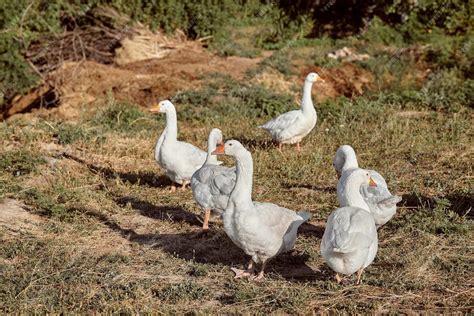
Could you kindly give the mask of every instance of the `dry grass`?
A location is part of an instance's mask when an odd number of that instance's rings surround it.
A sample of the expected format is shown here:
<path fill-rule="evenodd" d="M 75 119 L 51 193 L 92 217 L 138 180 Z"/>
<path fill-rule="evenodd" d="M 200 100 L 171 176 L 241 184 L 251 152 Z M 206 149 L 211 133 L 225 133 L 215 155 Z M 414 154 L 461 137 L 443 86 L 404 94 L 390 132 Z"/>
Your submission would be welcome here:
<path fill-rule="evenodd" d="M 362 97 L 351 103 L 325 103 L 316 106 L 320 116 L 315 130 L 305 139 L 301 155 L 288 146 L 281 155 L 263 132 L 254 127 L 269 118 L 256 116 L 235 108 L 226 110 L 227 116 L 217 115 L 213 104 L 197 109 L 185 104 L 177 104 L 180 138 L 205 148 L 208 130 L 219 126 L 227 139 L 236 138 L 252 151 L 255 164 L 254 199 L 273 202 L 292 209 L 310 211 L 313 216 L 310 222 L 303 225 L 294 251 L 274 259 L 269 265 L 267 279 L 261 283 L 233 280 L 229 267 L 243 264 L 247 257 L 227 238 L 219 220 L 213 220 L 209 235 L 200 235 L 199 209 L 193 201 L 191 191 L 169 194 L 169 183 L 153 160 L 154 144 L 163 127 L 164 117 L 150 115 L 127 105 L 108 104 L 112 108 L 85 111 L 76 124 L 60 122 L 52 115 L 23 121 L 21 117 L 0 125 L 0 142 L 5 151 L 0 154 L 0 195 L 24 201 L 29 211 L 40 215 L 42 220 L 35 224 L 42 233 L 24 231 L 13 233 L 8 225 L 0 226 L 0 267 L 0 310 L 6 313 L 34 311 L 121 312 L 155 311 L 170 312 L 233 313 L 276 312 L 283 313 L 338 312 L 358 312 L 471 311 L 474 305 L 473 294 L 472 202 L 472 112 L 469 108 L 457 113 L 429 112 L 421 116 L 401 115 L 402 105 L 389 105 L 381 98 L 368 101 Z M 380 249 L 375 262 L 368 268 L 361 285 L 337 285 L 319 254 L 319 245 L 327 216 L 337 205 L 335 194 L 336 177 L 332 167 L 332 158 L 336 148 L 345 142 L 355 148 L 362 166 L 375 169 L 386 177 L 392 192 L 403 195 L 404 200 L 395 218 L 379 231 Z"/>

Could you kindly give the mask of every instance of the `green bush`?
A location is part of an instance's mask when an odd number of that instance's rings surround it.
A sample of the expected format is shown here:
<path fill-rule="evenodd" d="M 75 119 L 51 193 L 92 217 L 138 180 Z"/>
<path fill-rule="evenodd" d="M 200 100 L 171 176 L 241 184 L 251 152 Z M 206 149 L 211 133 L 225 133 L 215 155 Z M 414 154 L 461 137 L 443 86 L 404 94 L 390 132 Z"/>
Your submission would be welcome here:
<path fill-rule="evenodd" d="M 59 202 L 57 196 L 55 197 L 47 193 L 42 192 L 35 188 L 34 188 L 20 194 L 20 198 L 28 204 L 35 207 L 41 213 L 47 216 L 58 217 L 63 217 L 66 212 L 66 207 L 64 202 Z M 54 191 L 54 188 L 50 189 Z"/>
<path fill-rule="evenodd" d="M 467 233 L 469 229 L 469 224 L 464 216 L 459 215 L 450 209 L 451 203 L 446 199 L 438 199 L 434 208 L 432 209 L 425 208 L 412 212 L 407 213 L 404 217 L 395 220 L 394 224 L 398 227 L 409 230 L 421 230 L 429 233 L 446 235 L 448 234 Z"/>
<path fill-rule="evenodd" d="M 386 24 L 378 17 L 374 17 L 371 21 L 366 30 L 363 36 L 363 38 L 372 44 L 381 44 L 393 46 L 401 45 L 403 42 L 403 37 L 397 30 Z"/>
<path fill-rule="evenodd" d="M 409 0 L 397 0 L 388 5 L 385 13 L 402 17 L 399 26 L 400 31 L 404 34 L 406 38 L 413 41 L 420 40 L 424 35 L 436 29 L 440 29 L 444 32 L 451 35 L 458 34 L 465 34 L 472 30 L 472 17 L 470 11 L 469 1 L 457 0 L 442 1 L 440 0 L 420 0 L 415 3 Z"/>
<path fill-rule="evenodd" d="M 119 132 L 129 132 L 135 130 L 140 130 L 145 127 L 139 121 L 144 119 L 145 115 L 137 106 L 124 102 L 117 101 L 110 95 L 108 95 L 107 102 L 104 109 L 98 112 L 96 116 L 93 120 L 95 124 L 101 125 L 111 130 Z"/>
<path fill-rule="evenodd" d="M 463 79 L 458 69 L 451 69 L 449 70 L 442 70 L 430 76 L 420 91 L 422 99 L 422 104 L 434 110 L 440 110 L 454 112 L 458 111 L 467 106 L 473 107 L 474 93 L 474 80 L 470 79 Z"/>
<path fill-rule="evenodd" d="M 261 61 L 258 66 L 257 72 L 261 72 L 265 69 L 274 69 L 285 75 L 289 75 L 293 74 L 293 68 L 287 53 L 286 50 L 281 50 L 275 52 L 270 56 Z"/>
<path fill-rule="evenodd" d="M 50 1 L 42 0 L 36 1 L 21 0 L 17 1 L 0 1 L 0 48 L 0 110 L 5 110 L 6 102 L 19 93 L 25 93 L 39 82 L 39 77 L 25 60 L 24 56 L 31 42 L 39 39 L 41 35 L 45 34 L 54 33 L 62 31 L 62 22 L 69 16 L 79 17 L 84 15 L 96 1 L 90 0 L 85 4 L 77 0 L 58 0 Z"/>
<path fill-rule="evenodd" d="M 39 77 L 24 58 L 31 43 L 39 40 L 44 41 L 46 36 L 79 27 L 85 26 L 98 22 L 93 10 L 100 6 L 109 6 L 130 17 L 154 28 L 160 28 L 169 32 L 181 28 L 190 38 L 197 38 L 213 35 L 211 47 L 223 55 L 239 55 L 253 57 L 258 53 L 258 47 L 273 49 L 289 48 L 300 39 L 325 32 L 324 25 L 331 24 L 333 34 L 339 28 L 346 30 L 352 28 L 354 34 L 361 31 L 364 19 L 371 21 L 363 36 L 367 41 L 389 45 L 400 45 L 404 40 L 413 41 L 427 38 L 429 34 L 472 34 L 472 18 L 468 2 L 460 0 L 443 1 L 439 0 L 421 0 L 414 3 L 409 0 L 399 0 L 382 3 L 378 1 L 359 1 L 343 6 L 337 1 L 330 6 L 325 2 L 251 0 L 186 0 L 182 1 L 166 0 L 151 1 L 139 0 L 126 1 L 118 0 L 35 0 L 0 1 L 0 95 L 0 111 L 5 111 L 7 103 L 17 94 L 23 94 L 39 83 Z M 442 46 L 439 50 L 435 45 L 427 57 L 437 63 L 451 67 L 460 60 L 464 62 L 461 70 L 472 75 L 472 55 L 460 56 L 456 51 L 449 52 Z M 247 46 L 249 39 L 245 39 L 243 44 L 236 41 L 229 34 L 235 26 L 251 26 L 256 29 L 255 36 L 249 40 L 254 41 L 255 47 Z M 282 62 L 276 60 L 281 73 L 289 73 L 290 69 Z M 346 27 L 356 13 L 357 18 L 352 27 Z M 106 20 L 98 23 L 114 25 L 114 21 Z M 316 55 L 315 62 L 319 64 L 324 61 Z"/>
<path fill-rule="evenodd" d="M 82 127 L 76 124 L 62 123 L 57 126 L 57 131 L 54 136 L 55 136 L 59 144 L 65 145 L 67 144 L 71 144 L 79 140 L 87 141 L 91 140 L 91 135 L 85 131 Z"/>
<path fill-rule="evenodd" d="M 214 113 L 221 115 L 231 115 L 237 110 L 242 115 L 254 118 L 260 117 L 274 116 L 290 109 L 292 103 L 294 102 L 291 96 L 284 94 L 276 93 L 264 87 L 256 85 L 250 85 L 233 80 L 227 77 L 221 77 L 216 80 L 212 80 L 204 87 L 198 90 L 192 90 L 181 93 L 172 98 L 173 102 L 182 104 L 186 107 L 180 113 L 182 119 L 197 119 L 201 117 L 212 117 Z M 202 111 L 207 111 L 204 116 Z"/>
<path fill-rule="evenodd" d="M 0 172 L 8 173 L 14 176 L 20 176 L 28 174 L 36 170 L 37 166 L 46 162 L 44 159 L 35 155 L 29 151 L 24 149 L 18 150 L 13 150 L 0 153 Z"/>

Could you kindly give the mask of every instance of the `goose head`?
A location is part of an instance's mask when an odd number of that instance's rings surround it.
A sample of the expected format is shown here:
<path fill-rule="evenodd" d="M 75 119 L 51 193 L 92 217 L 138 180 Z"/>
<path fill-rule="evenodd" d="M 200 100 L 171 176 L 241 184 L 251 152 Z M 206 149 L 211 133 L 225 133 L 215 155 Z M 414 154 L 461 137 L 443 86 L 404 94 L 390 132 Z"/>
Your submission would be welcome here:
<path fill-rule="evenodd" d="M 241 143 L 236 140 L 229 140 L 224 143 L 226 144 L 221 144 L 211 153 L 214 155 L 226 155 L 234 157 L 242 156 L 241 155 L 248 152 Z"/>
<path fill-rule="evenodd" d="M 156 112 L 165 113 L 169 111 L 169 110 L 174 109 L 174 105 L 169 100 L 165 100 L 160 102 L 156 105 L 153 105 L 150 109 L 149 111 L 153 113 L 158 113 Z"/>
<path fill-rule="evenodd" d="M 312 72 L 308 74 L 305 80 L 305 81 L 309 83 L 313 83 L 317 81 L 319 81 L 324 82 L 324 81 L 317 73 L 313 72 Z"/>
<path fill-rule="evenodd" d="M 221 130 L 217 128 L 213 128 L 210 133 L 209 135 L 208 142 L 209 145 L 218 145 L 223 144 L 223 135 Z"/>
<path fill-rule="evenodd" d="M 368 171 L 364 169 L 358 169 L 352 173 L 350 177 L 350 178 L 354 180 L 355 185 L 360 188 L 360 185 L 368 185 L 373 187 L 377 187 L 376 183 L 370 175 L 369 171 Z"/>
<path fill-rule="evenodd" d="M 342 145 L 337 149 L 336 154 L 333 161 L 333 165 L 339 178 L 345 170 L 353 168 L 358 168 L 358 164 L 355 152 L 353 148 L 349 145 Z"/>
<path fill-rule="evenodd" d="M 362 169 L 357 169 L 350 173 L 350 174 L 344 183 L 345 189 L 344 195 L 346 200 L 346 205 L 361 208 L 367 211 L 371 211 L 367 203 L 363 197 L 360 191 L 361 186 L 367 185 L 372 186 L 378 186 L 375 182 L 371 177 L 369 171 Z"/>

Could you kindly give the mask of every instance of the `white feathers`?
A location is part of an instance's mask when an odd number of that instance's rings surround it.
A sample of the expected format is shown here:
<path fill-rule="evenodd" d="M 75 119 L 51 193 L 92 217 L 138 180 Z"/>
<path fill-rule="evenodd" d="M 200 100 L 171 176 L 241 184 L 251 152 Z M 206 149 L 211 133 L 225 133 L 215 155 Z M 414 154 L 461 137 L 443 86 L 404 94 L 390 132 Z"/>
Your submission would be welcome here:
<path fill-rule="evenodd" d="M 284 144 L 290 144 L 299 143 L 305 136 L 309 134 L 316 124 L 317 116 L 311 97 L 311 89 L 314 82 L 322 79 L 315 73 L 310 73 L 306 78 L 304 86 L 303 96 L 300 109 L 291 111 L 280 115 L 268 122 L 258 127 L 267 130 L 276 142 Z"/>

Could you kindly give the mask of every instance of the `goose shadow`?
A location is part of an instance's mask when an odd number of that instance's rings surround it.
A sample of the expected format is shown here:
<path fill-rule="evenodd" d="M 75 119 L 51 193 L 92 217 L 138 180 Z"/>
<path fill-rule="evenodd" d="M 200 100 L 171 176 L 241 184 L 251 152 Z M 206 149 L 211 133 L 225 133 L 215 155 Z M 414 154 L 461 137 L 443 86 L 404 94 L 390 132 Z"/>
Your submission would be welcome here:
<path fill-rule="evenodd" d="M 465 216 L 469 219 L 474 219 L 474 213 L 473 211 L 474 207 L 474 193 L 464 193 L 456 192 L 445 195 L 437 197 L 431 197 L 414 193 L 410 193 L 402 195 L 402 201 L 398 204 L 399 206 L 419 208 L 421 207 L 430 209 L 434 209 L 440 202 L 443 198 L 449 202 L 449 208 L 461 216 Z"/>
<path fill-rule="evenodd" d="M 112 179 L 119 178 L 124 181 L 132 184 L 145 185 L 158 188 L 169 187 L 173 183 L 164 175 L 158 176 L 152 172 L 119 172 L 110 168 L 99 166 L 89 163 L 83 159 L 73 155 L 66 153 L 62 153 L 62 157 L 69 159 L 84 165 L 94 173 L 101 174 L 104 178 L 108 179 Z"/>
<path fill-rule="evenodd" d="M 194 232 L 190 232 L 171 234 L 158 234 L 148 233 L 142 234 L 136 233 L 134 229 L 124 228 L 117 222 L 105 214 L 92 210 L 77 208 L 70 211 L 80 212 L 86 215 L 94 218 L 129 241 L 133 243 L 147 246 L 148 249 L 159 249 L 175 257 L 204 264 L 223 265 L 242 268 L 248 262 L 249 258 L 245 253 L 232 243 L 223 230 L 219 228 L 214 229 L 207 235 Z M 298 282 L 316 279 L 318 274 L 305 264 L 310 255 L 292 251 L 292 252 L 281 254 L 269 262 L 266 268 L 266 272 L 275 273 L 287 280 Z"/>
<path fill-rule="evenodd" d="M 309 184 L 299 184 L 283 183 L 282 186 L 286 189 L 293 189 L 298 188 L 305 189 L 318 192 L 333 193 L 337 192 L 336 191 L 336 188 L 333 186 L 322 187 Z"/>
<path fill-rule="evenodd" d="M 152 248 L 158 248 L 167 253 L 179 258 L 205 264 L 221 264 L 230 267 L 244 268 L 250 258 L 230 240 L 222 229 L 215 229 L 208 235 L 190 233 L 168 234 L 137 236 L 130 240 L 138 243 L 153 241 Z M 265 271 L 277 274 L 287 280 L 302 281 L 310 280 L 315 278 L 315 273 L 306 263 L 309 259 L 309 255 L 294 251 L 281 254 L 269 261 L 266 267 Z"/>
<path fill-rule="evenodd" d="M 179 222 L 185 222 L 193 226 L 202 226 L 202 223 L 198 219 L 198 215 L 188 211 L 183 208 L 170 205 L 165 205 L 157 206 L 149 202 L 141 200 L 131 196 L 117 196 L 113 199 L 116 204 L 123 207 L 129 205 L 141 215 L 154 219 L 162 221 Z"/>
<path fill-rule="evenodd" d="M 317 226 L 307 222 L 303 224 L 302 224 L 299 229 L 298 231 L 298 235 L 301 235 L 309 237 L 314 237 L 320 240 L 322 239 L 325 230 L 325 226 Z"/>

